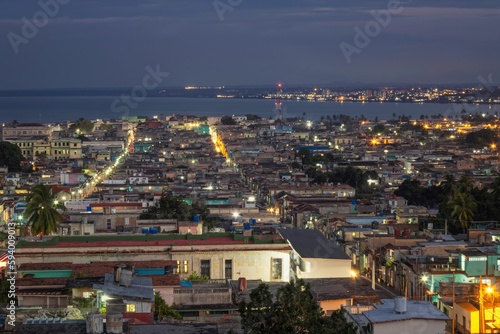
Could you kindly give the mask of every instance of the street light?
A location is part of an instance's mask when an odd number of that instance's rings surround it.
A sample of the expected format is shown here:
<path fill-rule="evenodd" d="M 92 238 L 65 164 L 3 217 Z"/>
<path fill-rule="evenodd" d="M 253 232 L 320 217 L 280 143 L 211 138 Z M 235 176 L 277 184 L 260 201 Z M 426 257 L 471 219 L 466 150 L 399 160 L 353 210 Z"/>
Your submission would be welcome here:
<path fill-rule="evenodd" d="M 479 325 L 480 331 L 481 333 L 485 333 L 486 321 L 484 305 L 484 300 L 485 294 L 488 294 L 492 296 L 493 306 L 493 311 L 492 315 L 493 321 L 495 316 L 494 303 L 494 293 L 495 291 L 493 287 L 488 285 L 485 289 L 483 286 L 482 278 L 480 275 L 479 284 Z"/>
<path fill-rule="evenodd" d="M 425 300 L 425 290 L 428 279 L 428 276 L 427 275 L 423 275 L 421 278 L 422 288 L 422 300 Z"/>

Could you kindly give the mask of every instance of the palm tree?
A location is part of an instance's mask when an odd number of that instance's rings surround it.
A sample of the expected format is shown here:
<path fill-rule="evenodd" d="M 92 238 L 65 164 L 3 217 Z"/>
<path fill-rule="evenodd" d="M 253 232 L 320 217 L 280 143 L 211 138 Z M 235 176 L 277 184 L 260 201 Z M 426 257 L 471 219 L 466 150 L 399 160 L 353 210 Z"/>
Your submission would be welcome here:
<path fill-rule="evenodd" d="M 57 202 L 51 188 L 42 184 L 38 184 L 31 188 L 29 195 L 26 198 L 27 202 L 27 206 L 24 214 L 28 222 L 28 226 L 30 226 L 32 234 L 37 235 L 41 233 L 43 235 L 47 235 L 53 232 L 56 232 L 58 224 L 63 221 L 63 218 L 57 209 L 65 209 L 63 204 Z"/>
<path fill-rule="evenodd" d="M 450 203 L 452 206 L 452 210 L 451 214 L 452 218 L 458 220 L 463 231 L 465 234 L 468 224 L 471 220 L 477 207 L 477 204 L 473 196 L 469 193 L 457 192 L 454 196 Z"/>
<path fill-rule="evenodd" d="M 447 174 L 445 178 L 441 183 L 440 186 L 442 190 L 443 195 L 449 200 L 451 200 L 456 192 L 457 188 L 457 182 L 454 177 L 453 174 Z"/>

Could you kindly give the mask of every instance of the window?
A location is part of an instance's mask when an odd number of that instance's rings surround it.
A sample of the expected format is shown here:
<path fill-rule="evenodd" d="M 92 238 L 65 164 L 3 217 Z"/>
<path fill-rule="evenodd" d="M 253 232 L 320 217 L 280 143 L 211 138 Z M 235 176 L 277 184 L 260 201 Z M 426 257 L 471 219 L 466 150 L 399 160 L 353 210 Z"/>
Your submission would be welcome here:
<path fill-rule="evenodd" d="M 204 276 L 208 276 L 210 279 L 210 260 L 201 260 L 201 275 Z"/>
<path fill-rule="evenodd" d="M 73 231 L 73 235 L 76 236 L 80 235 L 80 231 Z"/>
<path fill-rule="evenodd" d="M 127 304 L 126 307 L 126 312 L 135 312 L 136 310 L 136 305 L 134 304 Z"/>
<path fill-rule="evenodd" d="M 111 224 L 109 221 L 107 224 L 107 229 L 110 230 L 112 229 Z"/>
<path fill-rule="evenodd" d="M 176 273 L 181 273 L 182 270 L 182 273 L 187 273 L 188 271 L 188 261 L 186 260 L 185 259 L 182 263 L 182 265 L 180 260 L 177 260 L 177 266 Z"/>
<path fill-rule="evenodd" d="M 232 279 L 232 260 L 225 260 L 225 278 L 228 279 Z"/>
<path fill-rule="evenodd" d="M 124 219 L 124 223 L 125 225 L 129 225 L 130 223 L 130 218 L 128 217 Z"/>
<path fill-rule="evenodd" d="M 273 258 L 272 261 L 272 279 L 277 280 L 283 279 L 282 278 L 282 259 L 280 258 Z"/>

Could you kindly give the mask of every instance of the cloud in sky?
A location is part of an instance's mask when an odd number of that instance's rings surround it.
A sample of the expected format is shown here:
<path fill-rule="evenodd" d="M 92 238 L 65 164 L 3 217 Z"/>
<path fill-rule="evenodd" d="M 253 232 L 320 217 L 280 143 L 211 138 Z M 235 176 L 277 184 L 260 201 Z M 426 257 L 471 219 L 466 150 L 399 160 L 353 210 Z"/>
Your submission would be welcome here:
<path fill-rule="evenodd" d="M 474 82 L 477 76 L 492 73 L 495 78 L 500 76 L 497 60 L 500 49 L 500 1 L 435 1 L 423 0 L 401 1 L 402 12 L 392 16 L 390 24 L 382 29 L 359 54 L 353 54 L 351 63 L 347 64 L 339 46 L 342 41 L 353 45 L 356 27 L 364 28 L 367 22 L 374 20 L 369 11 L 386 9 L 389 1 L 372 0 L 350 1 L 290 0 L 244 0 L 231 11 L 226 11 L 222 22 L 211 1 L 201 0 L 141 0 L 72 0 L 61 6 L 57 14 L 26 44 L 20 44 L 18 54 L 14 52 L 7 35 L 11 32 L 21 35 L 22 17 L 30 19 L 41 9 L 36 1 L 22 2 L 0 1 L 0 71 L 2 78 L 0 89 L 133 86 L 144 76 L 144 67 L 158 64 L 171 74 L 165 85 L 203 84 L 270 84 L 279 81 L 296 84 L 358 82 L 410 82 L 429 83 Z"/>

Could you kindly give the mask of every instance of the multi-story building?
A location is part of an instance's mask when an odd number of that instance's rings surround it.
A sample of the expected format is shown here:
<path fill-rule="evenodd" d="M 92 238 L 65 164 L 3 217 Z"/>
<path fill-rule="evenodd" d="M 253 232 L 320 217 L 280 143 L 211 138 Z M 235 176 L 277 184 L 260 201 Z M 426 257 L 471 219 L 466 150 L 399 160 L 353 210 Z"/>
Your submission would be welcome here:
<path fill-rule="evenodd" d="M 50 140 L 50 154 L 52 158 L 57 160 L 62 159 L 78 159 L 82 157 L 82 151 L 81 140 L 77 139 L 69 138 L 64 138 L 60 139 Z"/>
<path fill-rule="evenodd" d="M 66 138 L 49 140 L 33 138 L 25 138 L 21 139 L 16 139 L 6 140 L 16 145 L 20 148 L 22 153 L 25 158 L 30 160 L 39 155 L 44 155 L 56 160 L 69 159 L 78 159 L 82 157 L 82 153 L 81 140 L 72 138 Z"/>
<path fill-rule="evenodd" d="M 17 124 L 11 125 L 6 125 L 2 127 L 2 137 L 4 141 L 16 140 L 17 139 L 37 137 L 45 137 L 50 138 L 51 134 L 51 130 L 49 126 L 44 124 L 36 123 L 21 123 Z"/>

